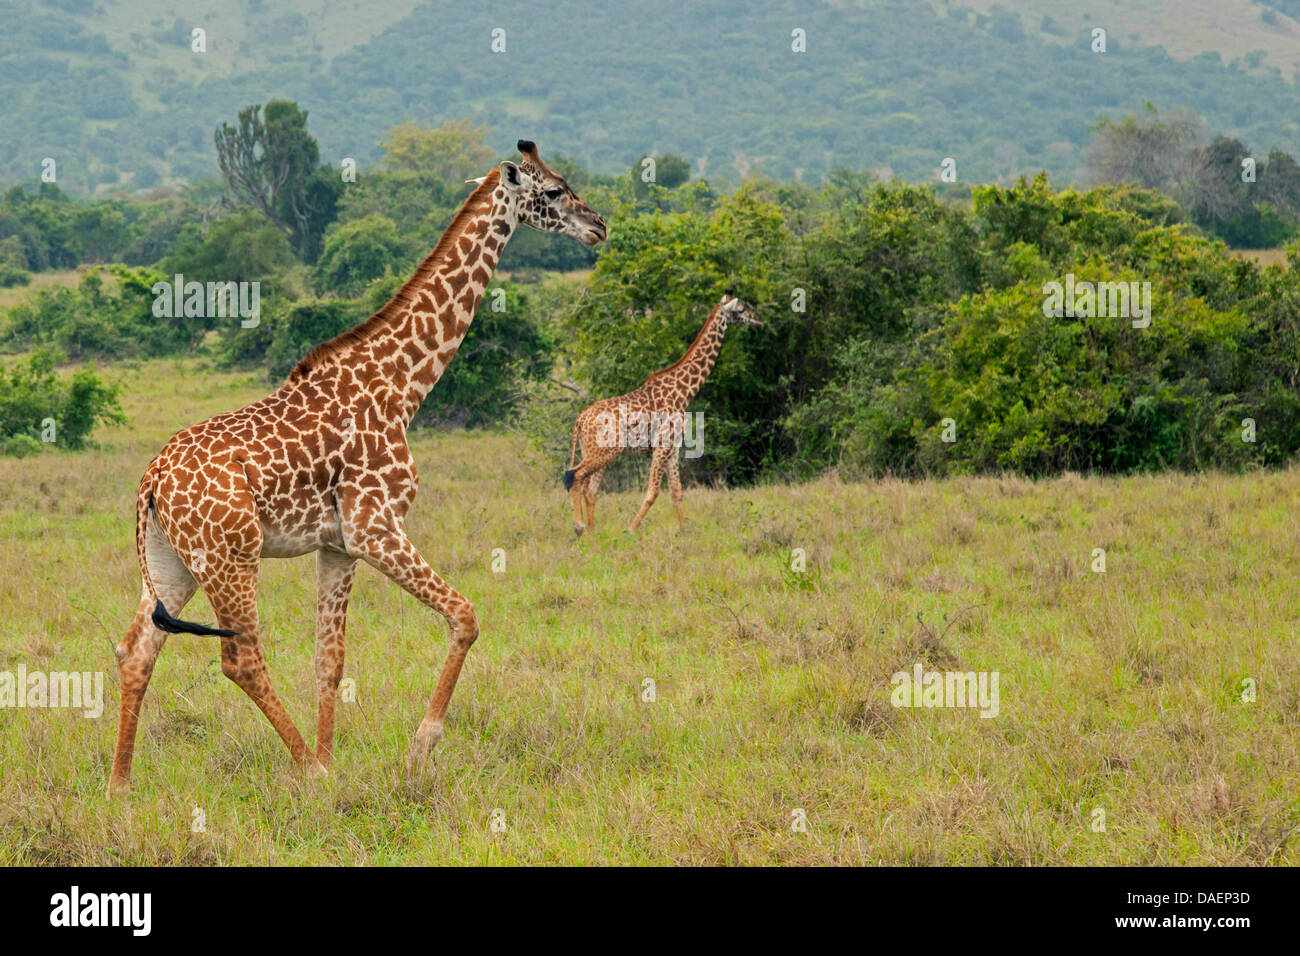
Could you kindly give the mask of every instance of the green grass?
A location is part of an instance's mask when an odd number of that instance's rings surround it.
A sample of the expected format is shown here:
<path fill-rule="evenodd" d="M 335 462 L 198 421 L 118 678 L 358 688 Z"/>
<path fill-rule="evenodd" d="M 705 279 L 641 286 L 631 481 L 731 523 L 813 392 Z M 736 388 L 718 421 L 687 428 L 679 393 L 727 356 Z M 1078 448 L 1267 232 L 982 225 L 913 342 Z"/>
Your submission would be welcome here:
<path fill-rule="evenodd" d="M 0 709 L 0 864 L 825 863 L 1221 864 L 1296 863 L 1300 788 L 1295 516 L 1300 510 L 1300 468 L 1270 474 L 848 483 L 830 477 L 800 486 L 687 490 L 688 529 L 680 534 L 665 495 L 635 538 L 623 533 L 640 494 L 602 495 L 595 533 L 575 542 L 558 461 L 535 461 L 511 434 L 419 434 L 413 442 L 422 488 L 406 528 L 432 564 L 474 601 L 482 623 L 427 776 L 412 786 L 400 782 L 401 758 L 429 698 L 447 639 L 444 623 L 370 568 L 361 570 L 351 606 L 346 677 L 356 681 L 358 702 L 341 705 L 334 771 L 326 781 L 300 780 L 268 722 L 220 671 L 213 638 L 170 637 L 146 700 L 129 799 L 103 798 L 117 721 L 113 655 L 139 592 L 131 513 L 139 473 L 172 431 L 263 394 L 260 382 L 188 361 L 115 366 L 131 425 L 99 432 L 100 450 L 0 462 L 0 628 L 6 636 L 0 670 L 104 670 L 105 716 L 95 721 L 67 711 Z M 309 558 L 265 562 L 260 604 L 271 674 L 300 730 L 314 736 L 314 564 Z M 1000 715 L 891 707 L 889 676 L 919 661 L 933 668 L 1000 672 Z M 803 575 L 789 570 L 794 547 L 809 555 Z M 1107 572 L 1090 571 L 1095 547 L 1107 549 Z M 807 811 L 808 833 L 791 830 L 793 809 Z M 1256 681 L 1258 700 L 1240 701 L 1242 679 Z M 184 617 L 212 621 L 200 596 Z M 491 571 L 492 549 L 505 549 L 506 572 Z M 658 701 L 640 700 L 645 678 L 656 681 Z M 206 816 L 206 833 L 190 831 L 196 807 Z M 1091 829 L 1095 809 L 1105 810 L 1105 832 Z M 499 808 L 506 831 L 489 826 Z"/>

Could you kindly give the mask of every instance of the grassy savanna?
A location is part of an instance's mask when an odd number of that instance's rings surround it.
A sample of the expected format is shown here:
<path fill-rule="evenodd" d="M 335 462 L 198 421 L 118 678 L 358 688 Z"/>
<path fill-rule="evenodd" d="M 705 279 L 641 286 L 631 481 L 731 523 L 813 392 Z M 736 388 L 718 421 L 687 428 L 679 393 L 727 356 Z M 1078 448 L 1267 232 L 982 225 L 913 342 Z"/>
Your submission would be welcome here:
<path fill-rule="evenodd" d="M 219 670 L 216 638 L 170 637 L 146 700 L 129 799 L 104 799 L 118 706 L 113 652 L 139 595 L 131 515 L 138 474 L 173 430 L 264 394 L 261 382 L 185 360 L 113 366 L 130 425 L 98 431 L 99 450 L 0 461 L 0 621 L 5 669 L 104 671 L 105 713 L 97 721 L 66 710 L 0 709 L 0 864 L 870 863 L 1185 864 L 1296 863 L 1300 809 L 1300 665 L 1294 652 L 1299 470 L 1243 475 L 847 482 L 831 477 L 796 486 L 687 490 L 688 530 L 680 534 L 665 494 L 635 538 L 623 533 L 641 493 L 602 494 L 595 531 L 575 542 L 559 462 L 535 460 L 510 433 L 417 434 L 412 443 L 423 484 L 406 529 L 431 563 L 474 601 L 482 623 L 427 776 L 411 786 L 400 782 L 401 758 L 428 700 L 447 640 L 443 622 L 373 570 L 361 570 L 351 606 L 346 677 L 356 681 L 357 702 L 341 705 L 334 771 L 326 781 L 301 780 L 267 721 Z M 308 558 L 264 563 L 260 605 L 271 674 L 299 728 L 314 737 L 314 564 Z M 891 707 L 889 676 L 920 661 L 929 669 L 1000 672 L 1000 713 Z M 212 612 L 200 595 L 182 616 L 211 623 Z M 806 549 L 807 571 L 790 571 L 793 548 Z M 1106 549 L 1106 573 L 1091 571 L 1093 548 Z M 807 833 L 791 830 L 793 809 L 807 811 Z M 1253 704 L 1241 701 L 1246 677 L 1259 689 Z M 644 679 L 656 681 L 657 701 L 642 701 Z M 505 571 L 491 570 L 494 548 L 504 549 Z M 198 807 L 206 832 L 191 832 Z"/>
<path fill-rule="evenodd" d="M 75 288 L 85 270 L 86 269 L 52 271 L 34 273 L 29 284 L 0 288 L 0 310 L 7 309 L 31 297 L 34 291 L 46 288 L 61 287 Z M 106 284 L 115 281 L 111 275 L 104 273 Z"/>
<path fill-rule="evenodd" d="M 1156 0 L 1141 4 L 1127 4 L 1117 0 L 1092 0 L 1084 10 L 1070 0 L 969 0 L 961 4 L 988 14 L 1000 7 L 1020 14 L 1025 30 L 1044 41 L 1066 45 L 1077 41 L 1079 32 L 1101 26 L 1125 48 L 1136 45 L 1159 45 L 1177 60 L 1187 60 L 1213 50 L 1226 61 L 1259 53 L 1264 63 L 1292 78 L 1300 68 L 1296 39 L 1300 34 L 1300 24 L 1284 12 L 1287 8 L 1284 3 L 1262 3 L 1251 0 L 1221 0 L 1213 4 L 1190 4 L 1177 0 Z"/>

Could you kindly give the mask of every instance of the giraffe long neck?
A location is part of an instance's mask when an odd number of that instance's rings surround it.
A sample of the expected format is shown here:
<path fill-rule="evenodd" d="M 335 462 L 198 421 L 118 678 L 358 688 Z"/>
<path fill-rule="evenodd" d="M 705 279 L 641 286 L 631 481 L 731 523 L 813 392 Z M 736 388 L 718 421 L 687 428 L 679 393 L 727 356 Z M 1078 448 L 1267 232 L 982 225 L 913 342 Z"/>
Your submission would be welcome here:
<path fill-rule="evenodd" d="M 698 392 L 714 367 L 721 348 L 726 327 L 717 308 L 709 316 L 692 344 L 678 362 L 653 376 L 651 382 L 657 379 L 670 383 L 674 404 L 684 409 Z"/>
<path fill-rule="evenodd" d="M 408 426 L 423 400 L 445 371 L 461 345 L 501 255 L 519 220 L 512 196 L 498 183 L 499 173 L 495 169 L 464 203 L 431 253 L 392 300 L 362 325 L 316 350 L 339 353 L 341 365 L 352 370 L 363 388 L 372 394 L 378 406 L 400 418 L 403 427 Z M 314 353 L 299 363 L 308 372 L 313 364 Z"/>

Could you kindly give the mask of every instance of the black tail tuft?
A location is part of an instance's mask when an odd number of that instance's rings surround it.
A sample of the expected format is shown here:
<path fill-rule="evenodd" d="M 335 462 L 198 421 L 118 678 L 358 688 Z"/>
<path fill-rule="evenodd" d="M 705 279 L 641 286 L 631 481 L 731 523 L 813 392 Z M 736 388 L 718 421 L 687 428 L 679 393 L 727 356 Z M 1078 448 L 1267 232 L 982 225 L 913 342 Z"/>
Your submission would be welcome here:
<path fill-rule="evenodd" d="M 569 469 L 564 472 L 563 479 L 563 484 L 566 491 L 571 490 L 573 484 L 575 479 L 576 469 Z"/>
<path fill-rule="evenodd" d="M 204 625 L 183 621 L 172 617 L 167 611 L 161 601 L 157 601 L 152 616 L 153 623 L 160 629 L 169 633 L 186 633 L 200 635 L 210 635 L 227 637 L 236 636 L 237 631 L 208 627 Z"/>

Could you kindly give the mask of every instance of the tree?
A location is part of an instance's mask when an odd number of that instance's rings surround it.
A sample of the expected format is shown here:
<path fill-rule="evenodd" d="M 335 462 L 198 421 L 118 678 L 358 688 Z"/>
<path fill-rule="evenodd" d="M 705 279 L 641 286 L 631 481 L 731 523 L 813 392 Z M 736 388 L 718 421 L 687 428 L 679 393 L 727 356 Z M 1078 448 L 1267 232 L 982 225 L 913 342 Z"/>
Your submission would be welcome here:
<path fill-rule="evenodd" d="M 1092 130 L 1093 138 L 1085 150 L 1085 167 L 1089 178 L 1096 183 L 1135 184 L 1148 188 L 1171 191 L 1194 178 L 1193 173 L 1200 158 L 1196 151 L 1203 139 L 1203 125 L 1197 117 L 1184 111 L 1176 111 L 1163 117 L 1153 104 L 1148 103 L 1142 116 L 1129 116 L 1117 124 L 1105 116 Z"/>
<path fill-rule="evenodd" d="M 214 224 L 203 238 L 193 224 L 187 225 L 181 232 L 169 255 L 159 262 L 159 267 L 168 277 L 180 272 L 189 280 L 233 282 L 266 280 L 293 263 L 293 254 L 281 232 L 263 223 L 253 211 L 243 210 Z"/>
<path fill-rule="evenodd" d="M 1276 149 L 1270 152 L 1265 165 L 1258 178 L 1262 198 L 1280 210 L 1295 216 L 1300 215 L 1300 166 L 1291 155 Z"/>
<path fill-rule="evenodd" d="M 323 231 L 322 218 L 332 218 L 338 190 L 330 190 L 318 173 L 319 147 L 306 128 L 307 114 L 291 101 L 271 100 L 264 106 L 252 105 L 239 112 L 238 125 L 222 124 L 214 135 L 221 175 L 234 202 L 254 208 L 285 235 L 299 255 L 311 261 L 315 256 L 314 244 Z"/>
<path fill-rule="evenodd" d="M 1250 148 L 1235 138 L 1217 136 L 1210 144 L 1200 151 L 1194 180 L 1184 187 L 1185 200 L 1195 222 L 1236 248 L 1267 248 L 1282 244 L 1294 233 L 1296 224 L 1293 197 L 1297 182 L 1297 167 L 1289 155 L 1274 150 L 1267 161 L 1258 162 L 1255 182 L 1245 182 L 1242 177 L 1242 160 L 1252 155 Z"/>
<path fill-rule="evenodd" d="M 385 169 L 395 172 L 418 172 L 431 174 L 445 181 L 458 182 L 483 175 L 492 164 L 496 154 L 484 143 L 489 130 L 486 126 L 475 126 L 469 118 L 448 120 L 433 130 L 416 122 L 408 122 L 391 128 L 386 139 L 380 145 L 384 153 L 382 164 Z"/>
<path fill-rule="evenodd" d="M 658 183 L 665 188 L 672 189 L 687 182 L 690 178 L 691 170 L 689 161 L 674 154 L 666 154 L 657 158 L 657 167 L 656 171 Z"/>
<path fill-rule="evenodd" d="M 343 295 L 358 295 L 370 281 L 390 271 L 407 273 L 412 254 L 392 219 L 377 213 L 337 225 L 329 234 L 315 271 L 316 283 L 321 290 Z"/>
<path fill-rule="evenodd" d="M 1195 179 L 1186 186 L 1187 206 L 1195 221 L 1204 225 L 1221 225 L 1234 217 L 1241 216 L 1252 211 L 1251 196 L 1252 185 L 1241 180 L 1241 160 L 1251 154 L 1249 148 L 1236 139 L 1219 135 L 1207 146 L 1200 150 L 1193 171 Z"/>
<path fill-rule="evenodd" d="M 640 200 L 646 199 L 650 194 L 649 183 L 642 177 L 646 159 L 650 158 L 654 165 L 654 184 L 665 189 L 673 189 L 689 181 L 691 171 L 690 162 L 674 154 L 665 154 L 653 157 L 644 154 L 632 165 L 631 174 L 635 196 Z"/>

